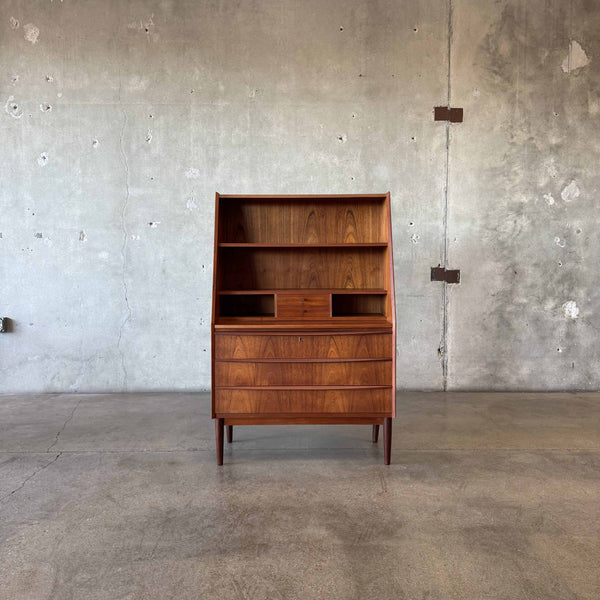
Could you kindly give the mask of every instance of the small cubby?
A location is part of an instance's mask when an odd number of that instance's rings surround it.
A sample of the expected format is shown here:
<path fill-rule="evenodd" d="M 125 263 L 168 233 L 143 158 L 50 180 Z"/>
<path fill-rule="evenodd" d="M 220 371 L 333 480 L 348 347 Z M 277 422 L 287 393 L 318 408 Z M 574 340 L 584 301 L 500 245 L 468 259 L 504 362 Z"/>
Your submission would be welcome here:
<path fill-rule="evenodd" d="M 384 317 L 386 312 L 386 294 L 368 294 L 364 293 L 356 294 L 347 293 L 339 294 L 334 293 L 332 296 L 332 317 L 350 317 L 355 316 L 362 317 L 366 316 L 371 317 Z"/>
<path fill-rule="evenodd" d="M 274 294 L 226 294 L 219 297 L 220 303 L 220 315 L 224 317 L 274 317 L 275 311 Z"/>

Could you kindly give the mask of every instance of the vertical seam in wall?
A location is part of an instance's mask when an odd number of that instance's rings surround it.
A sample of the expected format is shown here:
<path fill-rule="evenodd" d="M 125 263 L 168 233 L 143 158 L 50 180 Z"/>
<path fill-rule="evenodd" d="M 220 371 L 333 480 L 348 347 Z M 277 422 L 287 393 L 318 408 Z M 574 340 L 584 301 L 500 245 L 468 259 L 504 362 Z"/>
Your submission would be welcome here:
<path fill-rule="evenodd" d="M 121 247 L 122 265 L 122 281 L 126 314 L 121 323 L 119 328 L 117 346 L 120 356 L 123 375 L 123 391 L 127 391 L 128 378 L 128 374 L 125 362 L 125 355 L 122 348 L 122 339 L 125 328 L 132 316 L 132 312 L 128 296 L 128 289 L 126 277 L 127 263 L 128 239 L 128 231 L 126 222 L 127 212 L 130 196 L 130 187 L 129 180 L 130 176 L 128 160 L 124 147 L 124 135 L 128 121 L 127 112 L 123 107 L 123 122 L 120 134 L 119 141 L 120 152 L 122 156 L 124 169 L 126 193 L 121 208 L 121 214 L 120 216 L 123 239 Z"/>
<path fill-rule="evenodd" d="M 448 268 L 448 252 L 449 248 L 448 231 L 449 187 L 450 131 L 450 122 L 446 121 L 446 155 L 443 220 L 443 254 L 442 266 Z M 442 298 L 443 310 L 441 351 L 442 373 L 443 390 L 447 392 L 448 374 L 448 307 L 449 293 L 447 281 L 442 283 Z M 451 53 L 453 33 L 452 18 L 453 20 L 453 9 L 452 0 L 448 0 L 448 32 L 447 61 L 447 107 L 451 108 Z"/>

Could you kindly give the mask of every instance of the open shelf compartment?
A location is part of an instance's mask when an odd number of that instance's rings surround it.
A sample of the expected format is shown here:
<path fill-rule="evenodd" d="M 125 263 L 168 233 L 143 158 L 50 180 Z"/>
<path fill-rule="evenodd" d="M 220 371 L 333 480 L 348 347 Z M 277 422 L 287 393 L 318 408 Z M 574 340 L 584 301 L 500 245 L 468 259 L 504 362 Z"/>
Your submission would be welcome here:
<path fill-rule="evenodd" d="M 274 294 L 256 293 L 234 294 L 233 295 L 225 294 L 219 296 L 220 317 L 275 317 L 275 307 Z"/>
<path fill-rule="evenodd" d="M 332 317 L 386 317 L 386 294 L 355 293 L 334 293 L 332 296 Z"/>

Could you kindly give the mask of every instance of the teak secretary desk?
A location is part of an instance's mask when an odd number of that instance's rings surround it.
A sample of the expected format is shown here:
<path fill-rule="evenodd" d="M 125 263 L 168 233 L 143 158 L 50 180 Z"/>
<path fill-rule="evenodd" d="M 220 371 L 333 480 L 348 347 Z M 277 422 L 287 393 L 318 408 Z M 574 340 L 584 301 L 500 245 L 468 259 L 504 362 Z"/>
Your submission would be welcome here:
<path fill-rule="evenodd" d="M 384 463 L 390 464 L 392 420 L 395 415 L 395 313 L 390 194 L 367 195 L 264 196 L 216 195 L 213 300 L 211 329 L 212 347 L 212 413 L 216 426 L 217 464 L 223 464 L 223 434 L 226 426 L 228 443 L 233 439 L 233 425 L 300 424 L 373 424 L 373 442 L 377 442 L 380 424 L 384 426 Z"/>

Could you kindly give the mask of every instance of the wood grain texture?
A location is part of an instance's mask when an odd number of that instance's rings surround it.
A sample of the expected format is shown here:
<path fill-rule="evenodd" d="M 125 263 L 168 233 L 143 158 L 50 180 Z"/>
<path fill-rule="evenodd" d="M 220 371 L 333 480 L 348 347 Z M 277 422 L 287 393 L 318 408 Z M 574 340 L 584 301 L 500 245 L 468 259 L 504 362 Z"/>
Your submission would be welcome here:
<path fill-rule="evenodd" d="M 381 197 L 379 201 L 362 202 L 358 200 L 342 199 L 331 199 L 312 201 L 292 199 L 266 203 L 260 200 L 232 199 L 222 201 L 222 228 L 220 242 L 225 243 L 301 243 L 305 244 L 318 243 L 364 243 L 377 242 L 382 243 L 387 241 L 387 229 L 385 225 L 385 197 Z"/>
<path fill-rule="evenodd" d="M 261 317 L 255 318 L 223 317 L 214 325 L 215 333 L 233 332 L 276 335 L 290 333 L 294 334 L 300 332 L 309 334 L 325 334 L 346 335 L 379 333 L 387 331 L 392 333 L 392 323 L 384 317 L 337 317 L 330 319 L 316 319 L 303 322 L 299 329 L 297 320 L 265 318 Z"/>
<path fill-rule="evenodd" d="M 228 290 L 263 289 L 276 289 L 385 288 L 385 263 L 387 249 L 367 247 L 359 248 L 291 248 L 218 248 L 219 260 L 223 266 L 219 288 Z"/>
<path fill-rule="evenodd" d="M 290 362 L 282 363 L 275 362 L 265 363 L 241 362 L 217 362 L 215 366 L 217 387 L 246 386 L 299 385 L 310 385 L 317 382 L 321 385 L 390 385 L 392 369 L 392 358 L 386 361 L 344 362 L 326 362 L 314 363 L 306 362 L 294 363 Z"/>
<path fill-rule="evenodd" d="M 280 425 L 299 424 L 322 425 L 331 425 L 348 424 L 357 425 L 366 424 L 371 425 L 375 423 L 382 425 L 385 417 L 381 417 L 377 415 L 365 415 L 361 416 L 351 415 L 338 415 L 310 413 L 306 414 L 296 413 L 292 415 L 281 415 L 276 413 L 272 415 L 264 413 L 259 415 L 243 416 L 227 416 L 223 417 L 225 423 L 233 425 Z"/>
<path fill-rule="evenodd" d="M 320 413 L 333 413 L 347 416 L 358 413 L 367 413 L 380 416 L 386 416 L 390 414 L 392 409 L 390 399 L 389 388 L 384 388 L 353 390 L 282 390 L 272 391 L 267 389 L 261 390 L 226 390 L 217 388 L 215 392 L 215 411 L 217 415 L 223 416 L 260 414 L 265 413 L 271 414 Z"/>
<path fill-rule="evenodd" d="M 236 358 L 240 359 L 267 358 L 279 359 L 286 358 L 393 358 L 392 333 L 356 335 L 305 335 L 300 328 L 296 335 L 239 335 L 217 334 L 215 338 L 214 357 L 218 359 Z"/>
<path fill-rule="evenodd" d="M 385 463 L 389 464 L 391 448 L 391 418 L 395 413 L 396 336 L 390 194 L 367 195 L 289 196 L 216 196 L 215 255 L 211 332 L 212 414 L 216 419 L 217 461 L 222 465 L 224 428 L 231 442 L 233 425 L 289 423 L 370 423 L 374 440 L 378 438 L 378 427 L 383 424 Z"/>
<path fill-rule="evenodd" d="M 278 294 L 276 295 L 277 307 L 277 314 L 278 318 L 304 318 L 327 317 L 331 317 L 331 295 L 327 294 Z"/>

